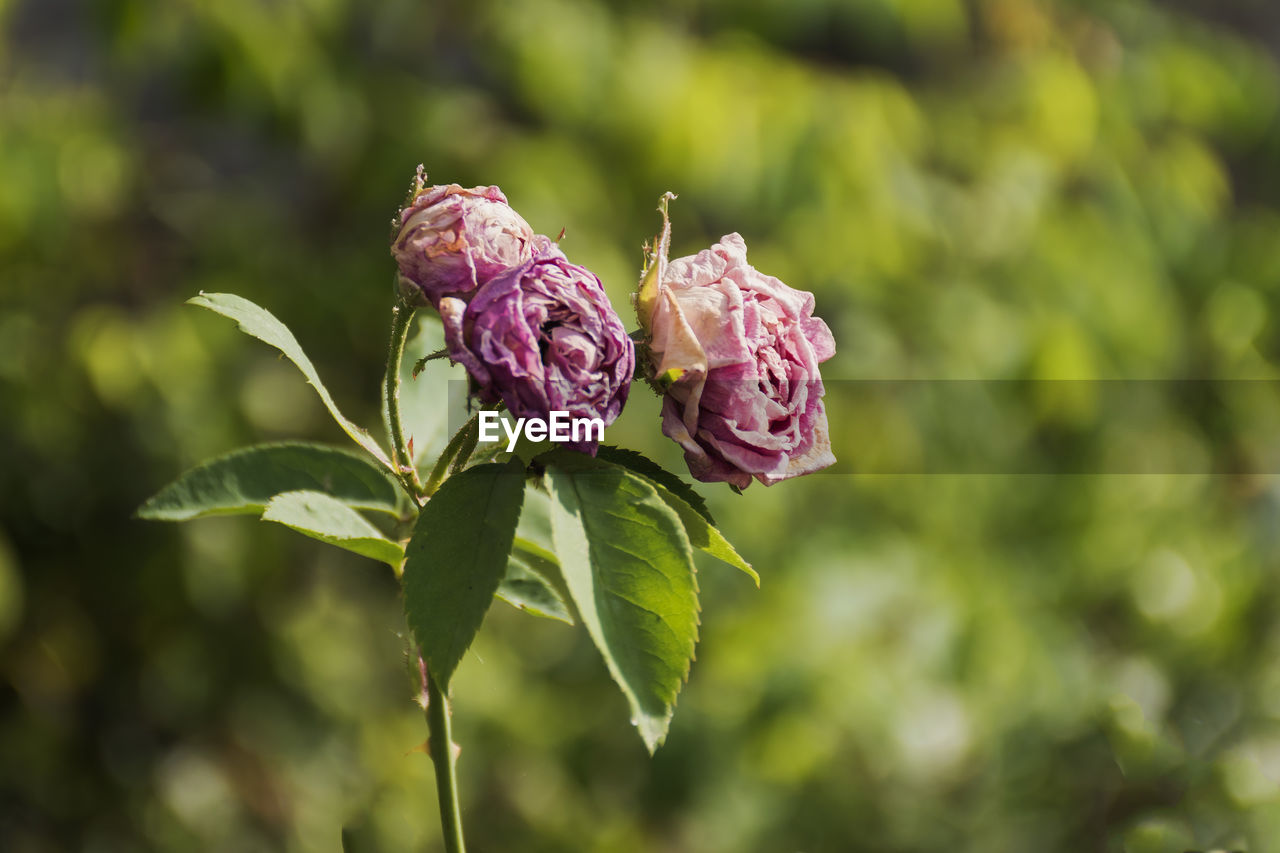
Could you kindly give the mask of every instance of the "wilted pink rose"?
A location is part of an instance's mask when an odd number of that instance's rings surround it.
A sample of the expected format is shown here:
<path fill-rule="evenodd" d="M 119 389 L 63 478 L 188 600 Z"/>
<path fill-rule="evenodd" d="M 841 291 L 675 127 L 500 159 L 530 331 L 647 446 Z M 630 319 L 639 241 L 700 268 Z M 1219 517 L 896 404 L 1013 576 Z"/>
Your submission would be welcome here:
<path fill-rule="evenodd" d="M 634 346 L 597 277 L 586 268 L 570 263 L 559 250 L 549 249 L 531 261 L 495 277 L 478 290 L 469 303 L 445 297 L 439 304 L 450 360 L 463 364 L 477 386 L 479 399 L 491 403 L 501 400 L 515 417 L 548 419 L 553 411 L 564 411 L 574 418 L 598 418 L 607 426 L 617 418 L 627 399 L 635 365 Z M 595 455 L 596 441 L 571 442 L 567 446 Z"/>
<path fill-rule="evenodd" d="M 835 355 L 835 343 L 824 321 L 813 316 L 814 296 L 759 272 L 747 262 L 745 241 L 734 232 L 703 252 L 661 265 L 647 293 L 643 288 L 638 304 L 642 323 L 650 333 L 651 365 L 660 384 L 667 384 L 662 410 L 662 432 L 681 445 L 692 475 L 703 482 L 727 482 L 744 489 L 754 478 L 767 485 L 825 468 L 835 462 L 830 445 L 819 364 Z"/>
<path fill-rule="evenodd" d="M 537 248 L 551 245 L 547 238 L 536 235 L 522 217 L 509 206 L 503 193 L 497 186 L 466 188 L 456 185 L 424 186 L 424 176 L 420 171 L 417 191 L 398 217 L 399 229 L 392 243 L 392 253 L 399 267 L 401 291 L 405 298 L 417 304 L 428 302 L 435 307 L 444 296 L 466 297 L 495 276 L 532 258 Z"/>

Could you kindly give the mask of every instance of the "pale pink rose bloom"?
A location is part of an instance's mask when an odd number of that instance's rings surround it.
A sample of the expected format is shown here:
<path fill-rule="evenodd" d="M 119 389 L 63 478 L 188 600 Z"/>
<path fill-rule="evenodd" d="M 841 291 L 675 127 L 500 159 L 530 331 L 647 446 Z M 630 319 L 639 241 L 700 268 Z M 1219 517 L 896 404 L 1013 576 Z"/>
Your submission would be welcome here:
<path fill-rule="evenodd" d="M 826 323 L 813 316 L 814 294 L 792 288 L 775 278 L 761 273 L 747 263 L 745 241 L 734 232 L 699 254 L 671 261 L 662 269 L 648 322 L 652 364 L 659 382 L 671 381 L 663 402 L 663 433 L 680 444 L 693 477 L 704 482 L 727 482 L 744 489 L 754 478 L 767 486 L 833 465 L 819 364 L 835 355 L 835 342 Z"/>
<path fill-rule="evenodd" d="M 465 188 L 457 184 L 425 186 L 425 176 L 420 170 L 418 181 L 420 185 L 410 202 L 397 216 L 398 230 L 392 242 L 392 253 L 399 267 L 401 291 L 412 303 L 437 305 L 442 298 L 451 296 L 465 299 L 495 276 L 528 261 L 540 251 L 552 248 L 551 240 L 534 233 L 525 220 L 508 205 L 505 195 L 495 186 Z"/>

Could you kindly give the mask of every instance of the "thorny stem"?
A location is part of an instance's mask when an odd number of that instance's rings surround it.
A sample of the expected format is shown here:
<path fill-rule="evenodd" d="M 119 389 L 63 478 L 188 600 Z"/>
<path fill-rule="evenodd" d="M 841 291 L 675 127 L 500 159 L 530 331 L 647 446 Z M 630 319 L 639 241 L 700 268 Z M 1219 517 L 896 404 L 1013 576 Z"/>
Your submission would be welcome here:
<path fill-rule="evenodd" d="M 392 326 L 384 388 L 389 431 L 392 439 L 392 460 L 397 470 L 396 474 L 417 503 L 422 495 L 423 491 L 412 456 L 407 447 L 400 410 L 400 368 L 406 343 L 415 309 L 401 302 L 393 308 Z"/>
<path fill-rule="evenodd" d="M 423 664 L 427 693 L 427 704 L 426 711 L 429 733 L 428 748 L 435 770 L 441 826 L 447 853 L 466 853 L 457 789 L 456 770 L 456 755 L 451 733 L 451 716 L 447 697 L 436 681 L 435 677 Z"/>
<path fill-rule="evenodd" d="M 420 672 L 426 697 L 426 714 L 429 734 L 428 749 L 435 770 L 441 825 L 446 853 L 466 853 L 457 788 L 455 747 L 452 739 L 450 713 L 447 697 L 421 657 L 419 657 Z M 429 493 L 421 483 L 406 443 L 399 402 L 400 370 L 411 322 L 415 309 L 399 301 L 393 309 L 393 319 L 384 388 L 389 431 L 392 441 L 392 459 L 400 479 L 418 506 Z"/>

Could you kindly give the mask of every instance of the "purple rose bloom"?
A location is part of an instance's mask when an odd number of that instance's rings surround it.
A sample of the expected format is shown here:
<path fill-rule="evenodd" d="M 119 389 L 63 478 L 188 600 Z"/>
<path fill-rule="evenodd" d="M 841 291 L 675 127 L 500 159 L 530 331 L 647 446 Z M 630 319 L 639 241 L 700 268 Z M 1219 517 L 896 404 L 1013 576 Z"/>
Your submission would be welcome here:
<path fill-rule="evenodd" d="M 552 411 L 564 411 L 574 418 L 600 418 L 606 426 L 617 418 L 627 399 L 635 362 L 634 346 L 597 277 L 553 250 L 491 279 L 477 291 L 468 304 L 457 298 L 443 298 L 439 304 L 450 358 L 463 365 L 479 387 L 478 397 L 485 402 L 502 401 L 514 416 L 547 419 Z M 595 455 L 596 441 L 585 441 L 566 445 Z"/>
<path fill-rule="evenodd" d="M 551 244 L 547 238 L 536 235 L 522 217 L 511 208 L 501 190 L 495 186 L 466 189 L 459 185 L 423 186 L 425 178 L 420 170 L 416 191 L 409 205 L 401 210 L 397 220 L 399 229 L 392 243 L 392 252 L 399 268 L 401 293 L 413 303 L 437 305 L 444 296 L 466 296 L 500 273 L 531 259 L 537 250 Z"/>
<path fill-rule="evenodd" d="M 658 264 L 655 289 L 641 290 L 641 321 L 652 337 L 649 349 L 657 381 L 666 385 L 662 416 L 663 433 L 680 444 L 693 477 L 704 482 L 727 482 L 744 489 L 754 478 L 767 485 L 824 468 L 836 462 L 830 448 L 819 363 L 833 357 L 836 344 L 824 321 L 813 316 L 814 296 L 761 273 L 746 262 L 746 244 L 736 232 L 696 255 Z"/>

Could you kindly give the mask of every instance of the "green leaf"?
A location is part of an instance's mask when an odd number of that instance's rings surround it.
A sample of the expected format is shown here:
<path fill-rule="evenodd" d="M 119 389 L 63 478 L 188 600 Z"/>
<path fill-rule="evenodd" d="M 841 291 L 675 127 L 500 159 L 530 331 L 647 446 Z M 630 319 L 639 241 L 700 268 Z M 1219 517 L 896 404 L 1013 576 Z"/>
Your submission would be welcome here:
<path fill-rule="evenodd" d="M 546 577 L 526 563 L 514 549 L 507 566 L 506 574 L 497 591 L 497 596 L 518 609 L 543 617 L 557 620 L 572 625 L 574 621 L 565 600 Z"/>
<path fill-rule="evenodd" d="M 434 676 L 445 690 L 455 669 L 474 638 L 505 574 L 524 493 L 524 466 L 516 463 L 479 465 L 448 478 L 422 510 L 406 552 L 403 580 L 407 621 Z"/>
<path fill-rule="evenodd" d="M 370 523 L 347 505 L 325 493 L 312 491 L 292 491 L 275 496 L 269 503 L 263 515 L 263 520 L 279 523 L 305 535 L 387 564 L 395 568 L 399 566 L 405 554 L 400 544 L 386 538 Z"/>
<path fill-rule="evenodd" d="M 319 377 L 313 365 L 290 330 L 269 312 L 252 302 L 234 294 L 202 293 L 188 300 L 188 303 L 203 307 L 236 321 L 240 330 L 278 349 L 296 365 L 317 392 L 327 409 L 342 428 L 353 440 L 386 466 L 391 467 L 388 457 L 369 433 L 348 419 L 341 413 Z"/>
<path fill-rule="evenodd" d="M 568 458 L 547 468 L 555 546 L 570 593 L 581 618 L 631 707 L 634 722 L 650 753 L 664 741 L 680 687 L 688 673 L 697 638 L 698 602 L 691 548 L 680 519 L 648 480 L 623 468 L 602 464 L 582 455 L 579 462 Z"/>
<path fill-rule="evenodd" d="M 260 514 L 272 498 L 280 493 L 301 490 L 323 492 L 353 508 L 374 510 L 397 514 L 403 498 L 397 483 L 389 474 L 362 455 L 327 446 L 297 442 L 285 442 L 243 448 L 207 461 L 185 473 L 143 504 L 137 512 L 138 517 L 151 520 L 182 521 L 212 515 Z"/>
<path fill-rule="evenodd" d="M 538 544 L 517 536 L 513 541 L 512 554 L 533 569 L 546 576 L 559 576 L 562 570 L 558 558 L 552 553 Z"/>
<path fill-rule="evenodd" d="M 701 496 L 677 476 L 646 457 L 634 451 L 603 445 L 598 448 L 597 460 L 619 465 L 644 476 L 655 487 L 662 498 L 680 517 L 691 544 L 696 548 L 742 571 L 752 578 L 758 588 L 760 584 L 759 575 L 747 561 L 740 556 L 715 525 Z M 552 452 L 561 454 L 574 452 L 560 450 Z M 560 458 L 549 454 L 549 459 Z"/>
<path fill-rule="evenodd" d="M 540 502 L 543 510 L 546 514 L 547 533 L 546 538 L 550 542 L 550 501 L 542 490 L 526 489 L 525 504 L 522 511 L 521 524 L 517 528 L 517 534 L 513 541 L 511 556 L 542 577 L 562 601 L 566 602 L 572 597 L 564 580 L 562 568 L 556 555 L 546 547 L 521 535 L 524 527 L 525 518 L 529 513 L 530 508 Z"/>
<path fill-rule="evenodd" d="M 692 507 L 676 495 L 659 485 L 650 481 L 655 487 L 659 495 L 679 516 L 691 544 L 700 550 L 745 573 L 753 579 L 758 588 L 760 584 L 759 575 L 750 564 L 741 557 L 718 529 L 711 524 Z"/>
<path fill-rule="evenodd" d="M 691 507 L 710 524 L 714 526 L 715 522 L 701 495 L 677 475 L 667 470 L 638 452 L 609 445 L 599 445 L 596 458 L 613 463 L 637 472 L 676 495 Z"/>

